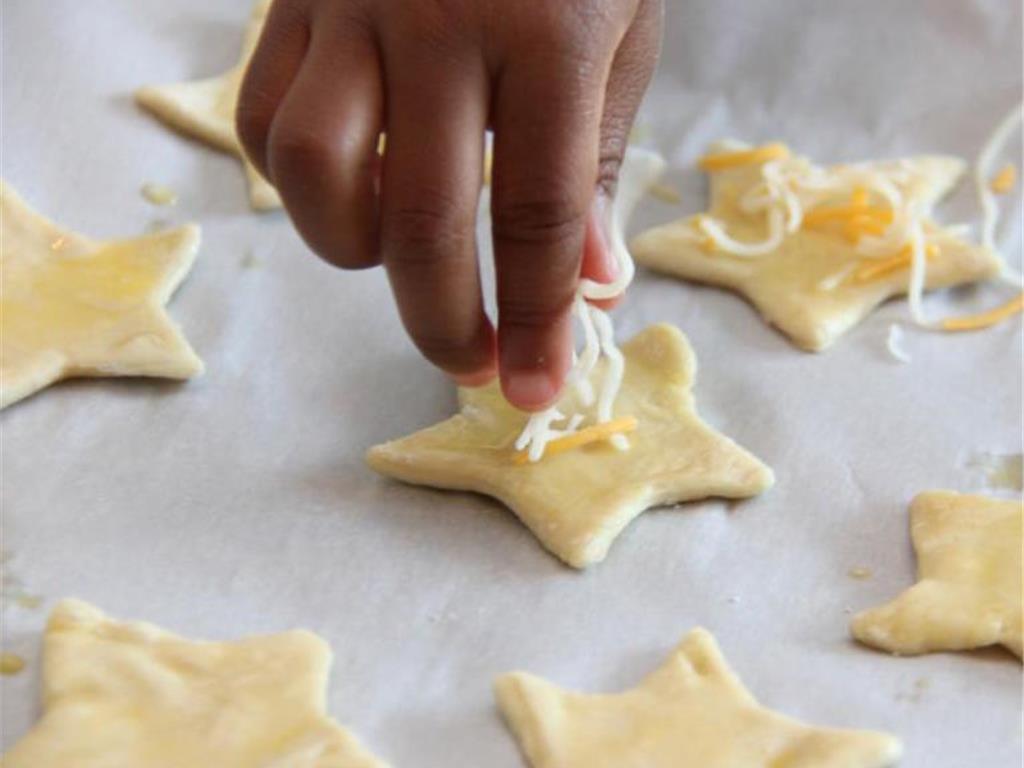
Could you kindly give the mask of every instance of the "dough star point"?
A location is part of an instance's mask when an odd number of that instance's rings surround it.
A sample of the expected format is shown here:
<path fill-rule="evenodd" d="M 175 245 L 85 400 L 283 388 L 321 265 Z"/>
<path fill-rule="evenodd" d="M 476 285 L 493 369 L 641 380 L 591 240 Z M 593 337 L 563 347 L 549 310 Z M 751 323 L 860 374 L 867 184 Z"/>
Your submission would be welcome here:
<path fill-rule="evenodd" d="M 709 215 L 722 222 L 746 242 L 759 242 L 765 237 L 766 223 L 743 210 L 741 198 L 759 183 L 763 161 L 710 172 L 709 211 L 659 226 L 638 235 L 630 245 L 636 262 L 654 270 L 686 280 L 716 286 L 740 295 L 800 348 L 810 351 L 823 351 L 885 301 L 907 292 L 907 270 L 891 268 L 872 280 L 849 279 L 861 261 L 854 242 L 832 230 L 804 227 L 786 235 L 775 251 L 759 257 L 743 258 L 709 247 L 695 234 L 700 217 Z M 1000 256 L 983 247 L 973 244 L 927 217 L 924 224 L 926 240 L 938 251 L 928 263 L 925 286 L 929 291 L 996 277 L 1001 269 Z M 898 190 L 929 209 L 947 195 L 963 174 L 966 166 L 958 157 L 920 156 L 900 160 L 863 163 L 857 166 L 891 179 Z M 735 151 L 748 146 L 737 142 L 719 142 L 711 147 L 711 153 Z M 828 197 L 824 202 L 831 205 L 844 201 Z M 852 166 L 833 166 L 830 170 L 847 169 Z"/>
<path fill-rule="evenodd" d="M 246 68 L 260 37 L 271 3 L 267 0 L 258 0 L 252 12 L 246 32 L 240 64 L 222 75 L 192 82 L 142 87 L 135 92 L 136 102 L 172 128 L 186 135 L 194 137 L 222 151 L 234 154 L 243 164 L 249 185 L 251 207 L 262 212 L 283 206 L 276 189 L 264 178 L 246 156 L 235 127 L 235 113 L 240 89 Z"/>
<path fill-rule="evenodd" d="M 190 271 L 199 249 L 200 231 L 195 225 L 128 240 L 96 242 L 59 228 L 29 208 L 7 184 L 0 181 L 0 230 L 3 234 L 0 261 L 3 291 L 0 301 L 0 322 L 5 330 L 0 341 L 0 407 L 5 407 L 63 378 L 82 376 L 146 376 L 185 379 L 198 375 L 204 367 L 163 307 Z"/>
<path fill-rule="evenodd" d="M 946 491 L 930 491 L 919 494 L 911 503 L 911 533 L 918 560 L 919 581 L 891 602 L 853 617 L 850 630 L 858 641 L 897 654 L 915 655 L 934 651 L 965 650 L 1000 644 L 1021 658 L 1022 654 L 1022 522 L 1024 506 L 1020 500 L 1006 500 Z"/>
<path fill-rule="evenodd" d="M 614 768 L 625 765 L 641 765 L 650 768 L 885 768 L 899 759 L 902 749 L 897 739 L 882 733 L 814 727 L 762 707 L 734 675 L 709 632 L 696 628 L 686 636 L 668 660 L 638 686 L 622 694 L 584 694 L 565 691 L 541 678 L 520 671 L 504 675 L 495 682 L 495 694 L 501 710 L 533 768 Z"/>
<path fill-rule="evenodd" d="M 217 764 L 218 768 L 245 768 L 256 765 L 302 768 L 386 768 L 325 713 L 324 693 L 331 657 L 327 643 L 310 632 L 299 630 L 229 642 L 200 642 L 184 639 L 147 623 L 111 621 L 93 606 L 77 600 L 64 600 L 55 607 L 44 635 L 43 689 L 44 713 L 34 728 L 3 757 L 4 768 L 101 768 L 114 765 L 183 768 Z"/>
<path fill-rule="evenodd" d="M 573 567 L 582 568 L 602 560 L 618 534 L 643 511 L 654 506 L 714 497 L 745 498 L 757 495 L 772 485 L 774 478 L 770 469 L 733 441 L 710 428 L 698 417 L 691 391 L 697 366 L 689 344 L 681 332 L 669 325 L 652 325 L 622 347 L 626 362 L 625 376 L 616 406 L 619 415 L 636 417 L 639 427 L 629 436 L 631 448 L 621 452 L 604 443 L 542 458 L 539 462 L 522 465 L 513 463 L 513 443 L 526 417 L 506 403 L 496 383 L 479 389 L 460 389 L 461 412 L 450 419 L 404 438 L 371 448 L 366 459 L 374 470 L 406 482 L 446 489 L 478 492 L 496 498 L 511 509 L 548 550 Z M 573 412 L 575 394 L 566 394 L 567 412 Z"/>

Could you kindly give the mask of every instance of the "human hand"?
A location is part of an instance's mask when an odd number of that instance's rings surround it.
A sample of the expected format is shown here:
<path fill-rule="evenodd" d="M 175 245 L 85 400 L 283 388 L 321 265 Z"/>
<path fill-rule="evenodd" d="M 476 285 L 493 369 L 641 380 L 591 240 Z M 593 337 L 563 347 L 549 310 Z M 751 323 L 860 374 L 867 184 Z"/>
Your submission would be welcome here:
<path fill-rule="evenodd" d="M 662 0 L 276 0 L 242 86 L 237 118 L 239 135 L 252 161 L 275 184 L 296 227 L 311 248 L 328 262 L 350 270 L 385 265 L 404 325 L 423 355 L 465 385 L 482 385 L 499 373 L 506 399 L 524 410 L 540 410 L 557 398 L 573 357 L 571 307 L 580 275 L 605 283 L 614 279 L 615 263 L 602 238 L 602 207 L 610 202 L 634 117 L 653 70 L 660 45 Z M 484 312 L 475 244 L 475 220 L 482 180 L 485 129 L 494 130 L 492 214 L 499 322 L 497 333 Z M 378 136 L 387 133 L 384 157 L 377 154 Z"/>

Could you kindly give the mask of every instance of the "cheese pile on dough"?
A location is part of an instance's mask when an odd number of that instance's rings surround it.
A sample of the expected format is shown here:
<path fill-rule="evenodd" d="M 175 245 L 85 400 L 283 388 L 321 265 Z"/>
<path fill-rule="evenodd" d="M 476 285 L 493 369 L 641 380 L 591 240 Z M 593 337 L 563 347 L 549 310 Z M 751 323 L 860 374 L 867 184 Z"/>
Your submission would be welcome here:
<path fill-rule="evenodd" d="M 614 328 L 609 314 L 587 302 L 617 297 L 631 284 L 635 271 L 635 265 L 626 245 L 624 233 L 626 221 L 641 198 L 662 174 L 665 166 L 664 158 L 653 152 L 630 147 L 626 154 L 620 175 L 618 192 L 605 223 L 607 240 L 616 260 L 618 277 L 614 282 L 605 284 L 586 279 L 580 281 L 572 312 L 582 329 L 583 349 L 574 355 L 574 364 L 567 381 L 576 391 L 583 406 L 594 412 L 565 415 L 556 405 L 531 415 L 514 446 L 531 462 L 540 461 L 551 442 L 579 434 L 585 442 L 590 442 L 589 433 L 596 439 L 609 439 L 616 448 L 623 450 L 630 446 L 624 433 L 631 421 L 614 419 L 613 410 L 624 372 L 624 359 L 615 341 Z M 602 354 L 606 359 L 605 373 L 596 388 L 590 376 Z"/>
<path fill-rule="evenodd" d="M 1005 305 L 980 315 L 929 322 L 922 308 L 927 262 L 938 254 L 938 247 L 928 241 L 925 225 L 934 203 L 903 191 L 911 180 L 908 169 L 899 162 L 883 172 L 877 165 L 853 164 L 826 169 L 794 154 L 784 144 L 774 143 L 752 148 L 735 143 L 700 159 L 698 166 L 708 173 L 751 164 L 761 164 L 760 180 L 741 195 L 739 205 L 744 214 L 766 216 L 767 234 L 760 242 L 742 242 L 729 235 L 723 223 L 708 215 L 697 216 L 691 238 L 708 249 L 741 258 L 756 258 L 777 252 L 786 237 L 802 229 L 836 231 L 853 245 L 863 261 L 823 282 L 820 287 L 829 291 L 844 281 L 867 282 L 909 267 L 908 300 L 912 317 L 919 326 L 951 331 L 983 328 L 1022 310 L 1024 293 Z M 1012 165 L 993 177 L 992 166 L 1021 122 L 1022 108 L 1018 106 L 1004 119 L 982 151 L 975 170 L 975 180 L 983 211 L 981 245 L 994 251 L 998 209 L 995 195 L 1007 192 L 1015 180 Z M 1021 277 L 1004 266 L 1002 279 L 1020 286 Z M 838 198 L 846 204 L 833 204 Z"/>

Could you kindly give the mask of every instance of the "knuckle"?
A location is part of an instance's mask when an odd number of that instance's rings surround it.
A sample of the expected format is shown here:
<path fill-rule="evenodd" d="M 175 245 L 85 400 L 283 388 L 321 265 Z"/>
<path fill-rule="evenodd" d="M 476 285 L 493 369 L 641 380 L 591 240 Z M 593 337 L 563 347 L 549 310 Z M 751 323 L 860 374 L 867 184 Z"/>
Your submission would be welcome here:
<path fill-rule="evenodd" d="M 471 240 L 470 233 L 472 228 L 465 223 L 454 206 L 446 204 L 436 198 L 432 206 L 403 206 L 388 212 L 385 219 L 385 234 L 388 244 L 389 257 L 393 260 L 412 265 L 432 261 L 440 254 L 459 252 Z"/>
<path fill-rule="evenodd" d="M 501 202 L 495 206 L 492 227 L 496 242 L 546 245 L 562 243 L 581 236 L 584 230 L 587 211 L 586 204 L 567 195 L 556 194 L 551 196 L 540 196 L 536 195 Z M 536 184 L 537 189 L 545 189 L 545 184 Z"/>
<path fill-rule="evenodd" d="M 565 316 L 569 310 L 573 299 L 573 293 L 570 289 L 563 296 L 548 292 L 548 295 L 530 295 L 522 291 L 503 298 L 500 305 L 500 322 L 505 325 L 540 330 L 550 328 Z"/>

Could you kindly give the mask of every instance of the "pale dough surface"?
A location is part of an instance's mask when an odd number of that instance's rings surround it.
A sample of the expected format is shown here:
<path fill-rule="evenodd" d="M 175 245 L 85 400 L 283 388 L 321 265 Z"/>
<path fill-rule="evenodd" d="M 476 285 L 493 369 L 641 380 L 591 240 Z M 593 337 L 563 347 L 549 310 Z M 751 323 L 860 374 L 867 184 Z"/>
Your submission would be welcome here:
<path fill-rule="evenodd" d="M 386 768 L 324 712 L 324 692 L 332 656 L 326 643 L 314 634 L 300 630 L 230 642 L 195 642 L 174 635 L 147 623 L 113 621 L 87 603 L 68 599 L 55 606 L 44 636 L 43 715 L 32 731 L 2 758 L 5 768 L 346 768 Z"/>
<path fill-rule="evenodd" d="M 861 642 L 898 654 L 919 654 L 933 651 L 964 650 L 999 644 L 1020 657 L 1022 653 L 1022 523 L 1024 507 L 1019 500 L 1005 500 L 945 491 L 930 491 L 919 494 L 910 505 L 911 534 L 918 561 L 919 581 L 889 603 L 857 615 L 850 626 L 855 637 Z"/>
<path fill-rule="evenodd" d="M 906 293 L 907 270 L 901 270 L 868 282 L 841 281 L 829 291 L 821 285 L 863 259 L 844 237 L 803 228 L 787 236 L 777 251 L 763 257 L 741 258 L 719 251 L 709 251 L 692 239 L 696 215 L 647 230 L 632 241 L 631 250 L 638 263 L 667 274 L 732 290 L 747 299 L 763 316 L 802 349 L 816 352 L 828 347 L 885 300 Z M 947 231 L 933 221 L 926 222 L 926 235 L 939 249 L 938 257 L 928 262 L 926 288 L 937 289 L 991 278 L 999 274 L 1001 263 L 998 255 Z M 730 234 L 741 241 L 758 242 L 766 237 L 765 215 L 749 216 L 737 206 L 740 195 L 760 180 L 760 164 L 755 163 L 710 173 L 710 214 L 722 222 Z M 866 164 L 882 172 L 899 167 L 910 174 L 912 182 L 897 185 L 901 191 L 931 205 L 946 196 L 964 172 L 964 163 L 955 157 L 921 156 L 898 161 L 886 161 Z M 715 143 L 709 151 L 722 151 L 735 144 Z"/>
<path fill-rule="evenodd" d="M 186 379 L 201 373 L 204 366 L 162 307 L 193 266 L 200 242 L 200 229 L 193 225 L 129 240 L 97 242 L 61 229 L 30 209 L 11 187 L 0 180 L 0 327 L 0 407 L 5 407 L 62 378 L 81 376 L 146 376 Z"/>
<path fill-rule="evenodd" d="M 881 768 L 894 764 L 903 751 L 897 739 L 881 733 L 813 727 L 760 706 L 730 669 L 711 634 L 699 628 L 690 632 L 669 659 L 638 686 L 622 694 L 584 694 L 565 691 L 541 678 L 518 671 L 498 678 L 495 687 L 498 704 L 533 768 L 795 768 Z"/>
<path fill-rule="evenodd" d="M 603 443 L 545 457 L 535 464 L 513 464 L 513 443 L 525 422 L 525 415 L 506 403 L 496 382 L 481 389 L 460 389 L 461 412 L 448 420 L 407 437 L 371 448 L 366 459 L 376 471 L 410 483 L 489 494 L 506 504 L 552 553 L 574 567 L 582 568 L 602 560 L 617 535 L 645 509 L 659 505 L 711 497 L 744 498 L 759 494 L 773 484 L 773 472 L 754 456 L 700 421 L 691 392 L 696 374 L 696 362 L 689 343 L 680 331 L 669 325 L 653 325 L 622 346 L 626 362 L 624 382 L 616 404 L 616 416 L 634 416 L 639 422 L 637 430 L 629 435 L 631 447 L 623 453 Z M 574 412 L 577 397 L 570 391 L 560 405 L 562 412 Z M 601 363 L 594 374 L 602 375 Z"/>
<path fill-rule="evenodd" d="M 174 128 L 195 137 L 223 151 L 235 154 L 243 163 L 250 189 L 250 203 L 255 210 L 272 210 L 282 206 L 277 192 L 248 159 L 242 147 L 235 128 L 235 112 L 243 76 L 260 37 L 272 0 L 258 0 L 252 12 L 245 34 L 242 53 L 239 64 L 220 76 L 197 81 L 139 88 L 136 94 L 137 103 Z"/>

